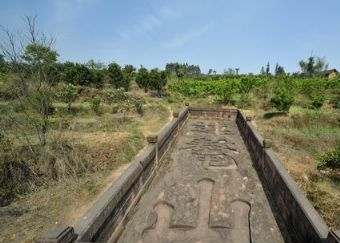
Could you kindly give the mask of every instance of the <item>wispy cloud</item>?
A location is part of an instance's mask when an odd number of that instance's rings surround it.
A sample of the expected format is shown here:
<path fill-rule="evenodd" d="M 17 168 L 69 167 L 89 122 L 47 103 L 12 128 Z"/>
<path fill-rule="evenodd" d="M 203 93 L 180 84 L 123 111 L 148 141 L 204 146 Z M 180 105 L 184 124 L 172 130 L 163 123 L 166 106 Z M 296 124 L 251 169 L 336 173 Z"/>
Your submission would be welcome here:
<path fill-rule="evenodd" d="M 134 26 L 121 33 L 120 32 L 120 37 L 124 40 L 128 40 L 141 35 L 147 32 L 149 32 L 161 27 L 163 25 L 163 21 L 157 16 L 153 14 L 154 15 L 149 15 L 145 16 Z"/>
<path fill-rule="evenodd" d="M 66 23 L 70 21 L 77 15 L 77 11 L 78 11 L 84 7 L 89 6 L 87 5 L 97 3 L 93 0 L 49 0 L 52 9 L 51 13 L 51 17 L 55 22 L 60 23 Z"/>
<path fill-rule="evenodd" d="M 136 37 L 142 36 L 144 34 L 150 33 L 154 31 L 157 31 L 162 28 L 169 24 L 171 24 L 182 16 L 181 11 L 173 8 L 172 6 L 166 5 L 159 6 L 152 6 L 152 12 L 148 14 L 144 15 L 140 17 L 138 22 L 133 25 L 129 27 L 124 31 L 119 34 L 122 40 L 128 40 L 133 39 Z"/>
<path fill-rule="evenodd" d="M 182 46 L 187 43 L 191 41 L 196 38 L 200 37 L 212 30 L 214 28 L 214 24 L 210 23 L 211 24 L 208 24 L 199 28 L 190 30 L 186 32 L 180 33 L 176 33 L 175 36 L 171 39 L 162 43 L 161 46 L 162 48 L 167 49 L 176 48 Z"/>

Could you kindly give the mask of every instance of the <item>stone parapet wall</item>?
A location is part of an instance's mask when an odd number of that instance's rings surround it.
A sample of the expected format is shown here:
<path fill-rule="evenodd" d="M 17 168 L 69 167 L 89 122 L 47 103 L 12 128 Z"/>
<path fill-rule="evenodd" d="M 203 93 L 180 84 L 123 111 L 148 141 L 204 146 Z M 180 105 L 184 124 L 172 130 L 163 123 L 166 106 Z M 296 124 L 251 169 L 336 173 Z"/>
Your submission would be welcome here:
<path fill-rule="evenodd" d="M 184 124 L 188 116 L 189 109 L 185 106 L 179 113 L 174 116 L 173 120 L 162 129 L 158 134 L 147 137 L 148 143 L 140 153 L 136 156 L 127 169 L 107 190 L 87 212 L 79 220 L 73 227 L 65 227 L 58 225 L 53 227 L 42 237 L 36 241 L 40 243 L 54 242 L 63 243 L 69 243 L 74 242 L 76 237 L 76 242 L 115 242 L 119 237 L 133 211 L 134 207 L 150 183 L 159 165 L 161 159 L 166 153 L 171 146 L 180 129 Z"/>
<path fill-rule="evenodd" d="M 170 148 L 179 132 L 184 125 L 188 117 L 208 119 L 222 119 L 236 122 L 244 141 L 253 157 L 253 161 L 267 188 L 270 193 L 270 197 L 291 237 L 296 242 L 319 242 L 340 243 L 340 231 L 330 231 L 320 216 L 290 176 L 272 150 L 270 141 L 263 139 L 251 123 L 251 117 L 246 117 L 241 111 L 234 109 L 216 109 L 194 108 L 187 105 L 179 112 L 173 114 L 174 118 L 157 134 L 147 137 L 148 143 L 132 162 L 128 168 L 108 189 L 98 200 L 88 212 L 80 218 L 78 223 L 72 227 L 62 227 L 58 225 L 54 227 L 44 236 L 36 241 L 40 243 L 55 242 L 61 243 L 84 242 L 114 242 L 118 239 L 141 196 L 147 189 L 153 178 L 162 159 Z"/>
<path fill-rule="evenodd" d="M 325 242 L 328 232 L 328 228 L 323 220 L 288 173 L 270 147 L 270 143 L 261 137 L 251 123 L 240 110 L 237 115 L 237 124 L 246 144 L 252 155 L 256 167 L 265 181 L 265 186 L 269 189 L 271 197 L 275 204 L 281 217 L 293 240 L 297 242 Z"/>

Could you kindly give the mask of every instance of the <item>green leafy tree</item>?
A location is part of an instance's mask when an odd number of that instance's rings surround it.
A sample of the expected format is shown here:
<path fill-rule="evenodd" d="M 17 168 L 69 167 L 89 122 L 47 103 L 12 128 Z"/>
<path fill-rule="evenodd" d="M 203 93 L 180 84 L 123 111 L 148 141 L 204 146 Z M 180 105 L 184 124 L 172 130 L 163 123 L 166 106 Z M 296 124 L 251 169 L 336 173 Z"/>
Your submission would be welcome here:
<path fill-rule="evenodd" d="M 310 107 L 314 109 L 320 109 L 323 105 L 326 100 L 326 86 L 327 84 L 325 80 L 320 78 L 309 78 L 303 80 L 302 88 L 302 92 L 309 98 L 311 103 Z"/>
<path fill-rule="evenodd" d="M 225 104 L 227 104 L 231 102 L 234 96 L 237 92 L 239 87 L 237 81 L 233 79 L 227 79 L 229 80 L 225 80 L 217 82 L 215 88 L 214 92 L 217 96 L 219 100 L 220 100 Z"/>
<path fill-rule="evenodd" d="M 42 34 L 37 33 L 35 23 L 36 18 L 26 17 L 27 33 L 25 38 L 17 40 L 15 35 L 10 30 L 3 28 L 4 37 L 0 43 L 1 50 L 4 56 L 11 64 L 10 66 L 11 72 L 16 74 L 15 82 L 15 86 L 13 92 L 17 98 L 20 107 L 21 107 L 26 119 L 34 128 L 39 139 L 40 145 L 45 146 L 47 143 L 47 137 L 49 125 L 49 120 L 52 110 L 52 99 L 55 90 L 53 85 L 56 79 L 55 73 L 50 70 L 55 68 L 58 54 L 52 47 L 54 40 L 48 39 Z M 23 135 L 30 145 L 29 139 L 23 131 Z M 21 121 L 16 121 L 15 124 L 21 124 Z M 11 120 L 16 120 L 12 116 Z M 25 48 L 21 49 L 23 45 Z M 23 127 L 19 125 L 17 127 Z"/>
<path fill-rule="evenodd" d="M 110 65 L 109 63 L 108 70 L 109 81 L 116 89 L 120 88 L 124 88 L 127 92 L 129 90 L 130 80 L 126 79 L 120 66 L 116 63 L 111 63 Z"/>
<path fill-rule="evenodd" d="M 175 62 L 177 63 L 167 63 L 165 69 L 166 73 L 171 76 L 177 76 L 177 78 L 181 79 L 185 77 L 186 76 L 190 77 L 199 76 L 201 73 L 200 67 L 197 65 L 190 65 L 187 63 L 185 63 L 183 64 Z"/>
<path fill-rule="evenodd" d="M 280 66 L 277 62 L 275 69 L 275 75 L 278 76 L 282 76 L 286 74 L 283 66 Z"/>
<path fill-rule="evenodd" d="M 307 61 L 303 60 L 300 61 L 299 64 L 301 68 L 302 73 L 306 75 L 311 76 L 322 73 L 324 71 L 328 69 L 328 65 L 325 60 L 326 59 L 318 57 L 310 56 Z"/>
<path fill-rule="evenodd" d="M 231 76 L 235 76 L 237 72 L 236 71 L 235 69 L 229 68 L 226 70 L 224 70 L 224 75 Z"/>
<path fill-rule="evenodd" d="M 102 70 L 106 69 L 106 67 L 104 63 L 102 62 L 97 62 L 92 59 L 88 61 L 85 65 L 87 68 L 95 70 Z"/>
<path fill-rule="evenodd" d="M 103 86 L 104 75 L 102 70 L 90 69 L 84 65 L 76 63 L 76 64 L 70 62 L 66 62 L 63 67 L 63 72 L 62 77 L 63 81 L 74 85 L 89 86 L 93 86 L 99 88 Z"/>
<path fill-rule="evenodd" d="M 156 68 L 154 69 L 152 69 L 149 74 L 149 88 L 152 89 L 157 90 L 159 96 L 161 97 L 162 95 L 162 91 L 165 86 L 167 82 L 167 78 L 166 73 L 165 71 L 161 71 Z"/>
<path fill-rule="evenodd" d="M 242 77 L 240 80 L 238 87 L 239 88 L 240 98 L 240 103 L 242 107 L 250 104 L 251 100 L 250 97 L 250 93 L 253 88 L 257 85 L 258 81 L 255 77 Z"/>
<path fill-rule="evenodd" d="M 138 87 L 144 89 L 145 92 L 147 92 L 150 86 L 150 84 L 149 73 L 147 69 L 143 67 L 141 67 L 138 71 L 137 75 L 136 76 L 136 80 Z"/>
<path fill-rule="evenodd" d="M 270 102 L 278 111 L 285 112 L 289 112 L 289 110 L 294 101 L 293 97 L 286 88 L 280 88 L 276 90 L 273 97 L 271 98 Z"/>
<path fill-rule="evenodd" d="M 123 69 L 122 70 L 125 80 L 128 80 L 130 82 L 132 81 L 135 75 L 135 71 L 136 71 L 135 67 L 132 66 L 134 65 L 125 65 Z"/>

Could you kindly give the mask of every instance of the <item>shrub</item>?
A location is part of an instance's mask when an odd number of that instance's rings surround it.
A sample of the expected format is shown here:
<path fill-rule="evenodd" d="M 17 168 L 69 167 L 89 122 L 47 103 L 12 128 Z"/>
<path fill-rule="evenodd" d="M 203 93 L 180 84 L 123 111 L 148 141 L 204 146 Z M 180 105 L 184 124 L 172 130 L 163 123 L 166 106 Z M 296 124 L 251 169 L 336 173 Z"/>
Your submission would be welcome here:
<path fill-rule="evenodd" d="M 285 112 L 289 112 L 289 110 L 291 106 L 293 103 L 293 96 L 289 94 L 289 92 L 285 89 L 280 89 L 275 92 L 273 97 L 271 98 L 270 102 L 274 108 L 275 107 L 278 111 Z"/>
<path fill-rule="evenodd" d="M 100 105 L 101 101 L 99 98 L 95 97 L 91 99 L 91 109 L 97 114 L 99 114 L 100 109 Z"/>
<path fill-rule="evenodd" d="M 239 103 L 239 107 L 242 108 L 246 107 L 251 105 L 251 100 L 252 102 L 250 95 L 246 93 L 242 93 L 240 97 Z"/>
<path fill-rule="evenodd" d="M 121 89 L 116 89 L 110 90 L 107 94 L 107 98 L 108 102 L 113 103 L 114 103 L 114 105 L 112 111 L 114 113 L 116 113 L 120 110 L 129 110 L 132 108 L 134 108 L 138 114 L 142 115 L 143 113 L 143 106 L 144 100 L 141 98 L 131 95 L 127 92 L 125 92 L 123 88 L 119 88 Z"/>
<path fill-rule="evenodd" d="M 327 152 L 319 157 L 320 162 L 317 167 L 318 171 L 319 170 L 327 168 L 336 169 L 340 169 L 340 141 L 337 141 L 334 147 L 333 151 Z"/>
<path fill-rule="evenodd" d="M 134 105 L 137 113 L 141 115 L 143 115 L 143 107 L 144 101 L 141 99 L 135 99 L 134 101 Z"/>
<path fill-rule="evenodd" d="M 302 91 L 310 100 L 310 108 L 315 109 L 320 109 L 323 105 L 326 99 L 325 93 L 326 91 L 327 81 L 323 79 L 317 78 L 315 79 L 308 79 L 299 81 L 301 82 Z"/>
<path fill-rule="evenodd" d="M 56 95 L 58 99 L 59 99 L 63 102 L 67 103 L 68 105 L 68 112 L 69 110 L 70 112 L 72 103 L 76 100 L 77 96 L 77 89 L 74 85 L 70 84 L 64 84 L 59 91 L 58 91 Z"/>
<path fill-rule="evenodd" d="M 238 83 L 236 80 L 232 79 L 228 80 L 226 80 L 217 82 L 217 84 L 214 91 L 217 96 L 218 100 L 222 101 L 225 104 L 230 103 L 232 100 L 238 89 Z"/>
<path fill-rule="evenodd" d="M 320 109 L 323 105 L 326 99 L 325 95 L 322 93 L 320 93 L 316 94 L 316 93 L 310 97 L 311 101 L 311 108 L 316 109 Z"/>

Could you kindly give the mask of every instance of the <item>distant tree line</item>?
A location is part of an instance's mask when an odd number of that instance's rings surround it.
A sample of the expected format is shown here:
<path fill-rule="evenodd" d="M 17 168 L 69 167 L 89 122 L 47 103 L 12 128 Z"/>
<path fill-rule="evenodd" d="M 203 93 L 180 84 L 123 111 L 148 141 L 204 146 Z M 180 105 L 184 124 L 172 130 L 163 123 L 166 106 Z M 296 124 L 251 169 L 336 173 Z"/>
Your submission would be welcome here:
<path fill-rule="evenodd" d="M 129 64 L 122 67 L 118 64 L 114 62 L 106 66 L 105 64 L 91 60 L 84 64 L 74 63 L 69 61 L 62 63 L 57 63 L 55 59 L 45 72 L 50 77 L 48 82 L 52 85 L 62 82 L 68 84 L 84 86 L 89 86 L 97 88 L 102 88 L 105 83 L 110 84 L 116 89 L 122 88 L 126 91 L 129 91 L 130 87 L 132 81 L 136 81 L 137 85 L 146 91 L 155 89 L 160 97 L 168 79 L 168 72 L 160 70 L 156 68 L 149 70 L 142 66 L 138 71 L 134 66 Z M 1 54 L 0 59 L 0 73 L 4 74 L 8 72 L 17 73 L 17 68 L 15 69 L 16 66 L 20 67 L 22 75 L 28 77 L 29 75 L 31 63 L 29 61 L 30 57 L 27 57 L 27 60 L 23 60 L 15 63 L 7 62 Z M 48 55 L 51 50 L 40 50 L 43 55 Z M 28 51 L 36 53 L 39 50 L 30 50 Z"/>
<path fill-rule="evenodd" d="M 199 66 L 197 65 L 190 65 L 187 63 L 186 63 L 183 64 L 175 62 L 177 63 L 167 63 L 165 69 L 169 76 L 176 76 L 179 78 L 190 77 L 197 76 L 201 75 L 201 70 Z"/>

